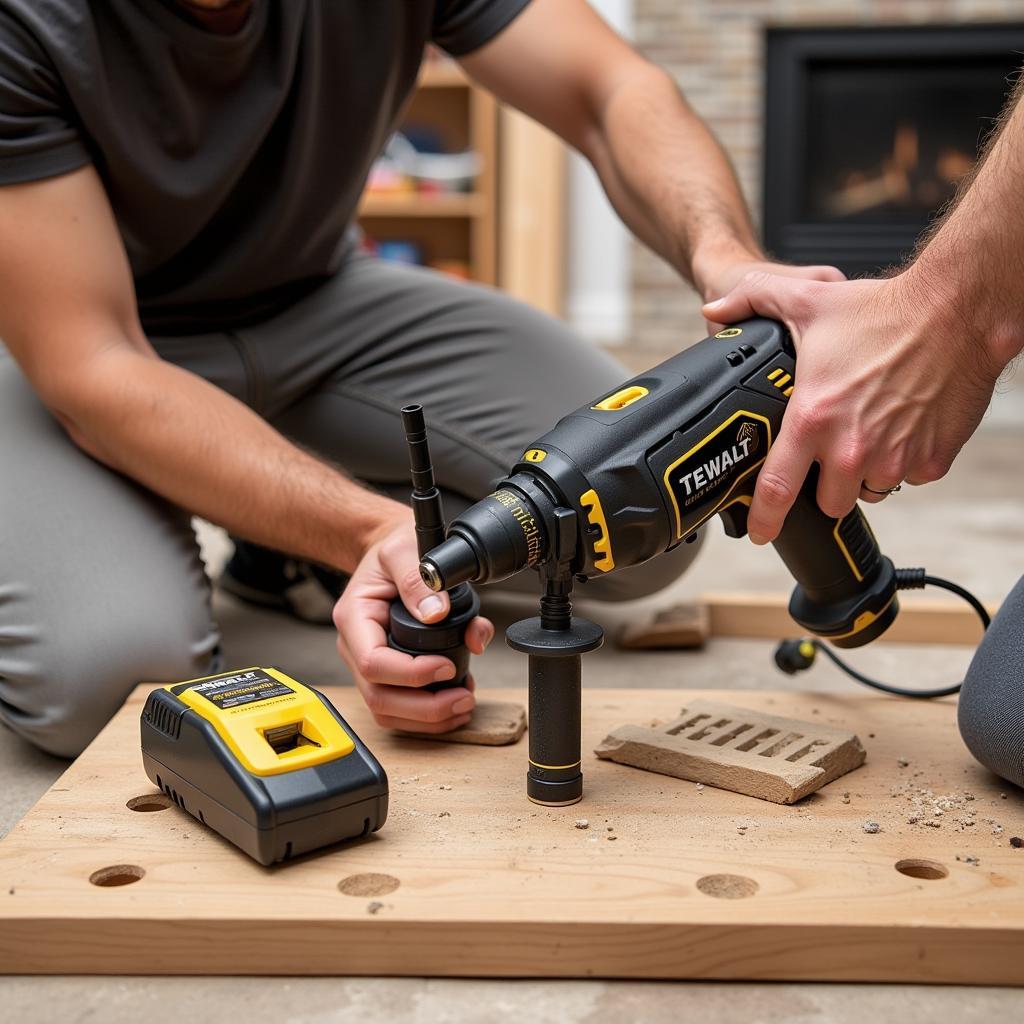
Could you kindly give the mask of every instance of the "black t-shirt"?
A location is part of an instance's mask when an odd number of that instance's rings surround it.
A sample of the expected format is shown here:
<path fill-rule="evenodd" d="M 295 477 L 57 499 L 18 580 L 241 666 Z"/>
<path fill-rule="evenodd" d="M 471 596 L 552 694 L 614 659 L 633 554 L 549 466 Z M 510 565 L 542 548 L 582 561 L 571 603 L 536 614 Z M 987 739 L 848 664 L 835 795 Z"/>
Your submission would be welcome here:
<path fill-rule="evenodd" d="M 0 185 L 43 179 L 93 162 L 106 188 L 129 256 L 143 323 L 149 330 L 201 328 L 266 315 L 336 270 L 351 243 L 347 240 L 365 178 L 414 85 L 424 46 L 430 40 L 458 57 L 493 39 L 525 6 L 528 0 L 256 0 L 242 28 L 230 35 L 218 35 L 196 24 L 171 0 L 0 0 Z"/>

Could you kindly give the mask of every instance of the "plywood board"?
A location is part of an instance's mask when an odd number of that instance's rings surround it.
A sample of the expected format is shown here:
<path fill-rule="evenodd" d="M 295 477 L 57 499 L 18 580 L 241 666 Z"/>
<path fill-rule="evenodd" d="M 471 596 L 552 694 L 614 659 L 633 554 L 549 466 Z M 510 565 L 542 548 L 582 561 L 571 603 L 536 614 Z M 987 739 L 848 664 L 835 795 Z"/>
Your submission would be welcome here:
<path fill-rule="evenodd" d="M 525 801 L 525 748 L 440 745 L 387 735 L 373 725 L 353 689 L 326 691 L 382 760 L 390 775 L 392 811 L 385 828 L 373 838 L 271 869 L 261 868 L 175 808 L 133 812 L 127 801 L 153 791 L 141 770 L 137 724 L 144 694 L 139 692 L 0 847 L 0 966 L 13 973 L 353 974 L 855 980 L 1016 984 L 1024 980 L 1024 852 L 1009 841 L 1024 834 L 1023 795 L 975 766 L 957 736 L 952 702 L 913 702 L 873 696 L 729 692 L 733 704 L 852 730 L 861 737 L 869 755 L 865 766 L 794 806 L 780 806 L 587 757 L 585 802 L 566 809 L 539 808 Z M 690 700 L 723 698 L 711 691 L 585 691 L 584 751 L 622 722 L 668 719 Z M 117 887 L 89 884 L 95 872 L 110 869 L 108 880 L 133 879 L 137 867 L 145 876 Z M 488 696 L 523 702 L 522 692 L 493 690 Z"/>

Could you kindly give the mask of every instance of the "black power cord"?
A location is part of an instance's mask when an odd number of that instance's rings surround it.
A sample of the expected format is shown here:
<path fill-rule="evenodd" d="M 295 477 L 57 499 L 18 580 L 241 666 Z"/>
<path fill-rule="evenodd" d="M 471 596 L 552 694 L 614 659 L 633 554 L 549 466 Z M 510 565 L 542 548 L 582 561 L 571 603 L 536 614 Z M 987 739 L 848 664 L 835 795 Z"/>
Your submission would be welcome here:
<path fill-rule="evenodd" d="M 774 658 L 777 668 L 790 675 L 811 668 L 818 650 L 827 656 L 835 665 L 852 678 L 867 686 L 888 694 L 904 697 L 927 699 L 949 696 L 959 692 L 963 684 L 959 683 L 947 687 L 927 690 L 913 690 L 896 687 L 868 677 L 848 664 L 830 647 L 818 638 L 807 637 L 797 640 L 783 640 L 775 649 Z M 990 623 L 990 617 L 981 602 L 971 593 L 957 584 L 939 577 L 927 575 L 924 568 L 896 569 L 896 590 L 921 589 L 928 585 L 947 590 L 962 598 L 975 610 L 986 631 Z"/>

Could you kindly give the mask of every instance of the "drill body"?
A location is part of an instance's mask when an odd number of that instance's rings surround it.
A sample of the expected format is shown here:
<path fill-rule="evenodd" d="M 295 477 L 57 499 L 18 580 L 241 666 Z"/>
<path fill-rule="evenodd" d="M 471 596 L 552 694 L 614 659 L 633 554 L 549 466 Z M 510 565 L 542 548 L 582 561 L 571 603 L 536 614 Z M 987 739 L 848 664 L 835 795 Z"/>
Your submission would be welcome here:
<path fill-rule="evenodd" d="M 793 344 L 782 324 L 760 319 L 747 321 L 704 340 L 561 419 L 553 429 L 534 442 L 495 491 L 450 523 L 446 541 L 427 552 L 421 562 L 422 577 L 434 590 L 448 589 L 462 582 L 486 583 L 502 580 L 530 566 L 550 573 L 554 562 L 580 581 L 641 563 L 690 539 L 716 514 L 731 537 L 742 537 L 757 475 L 780 428 L 796 372 Z M 799 625 L 841 647 L 857 647 L 879 636 L 895 618 L 898 609 L 894 566 L 881 552 L 859 507 L 839 520 L 826 516 L 816 505 L 817 470 L 814 466 L 774 545 L 796 581 L 789 612 Z"/>

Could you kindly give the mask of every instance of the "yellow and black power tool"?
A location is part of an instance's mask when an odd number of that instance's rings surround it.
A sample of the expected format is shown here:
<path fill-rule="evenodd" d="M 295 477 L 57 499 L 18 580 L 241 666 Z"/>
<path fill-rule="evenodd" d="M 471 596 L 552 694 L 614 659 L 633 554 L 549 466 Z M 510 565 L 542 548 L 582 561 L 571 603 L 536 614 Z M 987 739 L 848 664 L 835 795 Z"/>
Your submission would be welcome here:
<path fill-rule="evenodd" d="M 544 804 L 570 804 L 582 796 L 580 757 L 580 655 L 601 645 L 601 627 L 571 615 L 571 584 L 643 562 L 695 538 L 699 527 L 718 514 L 728 535 L 742 538 L 758 472 L 779 431 L 797 372 L 794 346 L 783 324 L 757 318 L 720 331 L 568 415 L 530 447 L 495 491 L 450 522 L 445 540 L 422 555 L 420 575 L 433 590 L 500 581 L 531 566 L 539 571 L 544 589 L 539 616 L 513 625 L 507 632 L 507 643 L 530 656 L 530 760 L 527 795 Z M 804 629 L 840 647 L 859 647 L 881 634 L 898 615 L 897 590 L 936 581 L 921 570 L 897 570 L 882 553 L 859 507 L 838 520 L 825 515 L 816 504 L 818 467 L 814 465 L 774 546 L 797 582 L 788 607 L 792 618 Z M 788 672 L 804 667 L 779 660 Z"/>
<path fill-rule="evenodd" d="M 164 686 L 150 693 L 141 716 L 142 755 L 147 776 L 176 804 L 265 865 L 380 829 L 386 820 L 388 807 L 388 781 L 383 768 L 323 694 L 294 680 L 278 669 L 254 667 Z"/>

